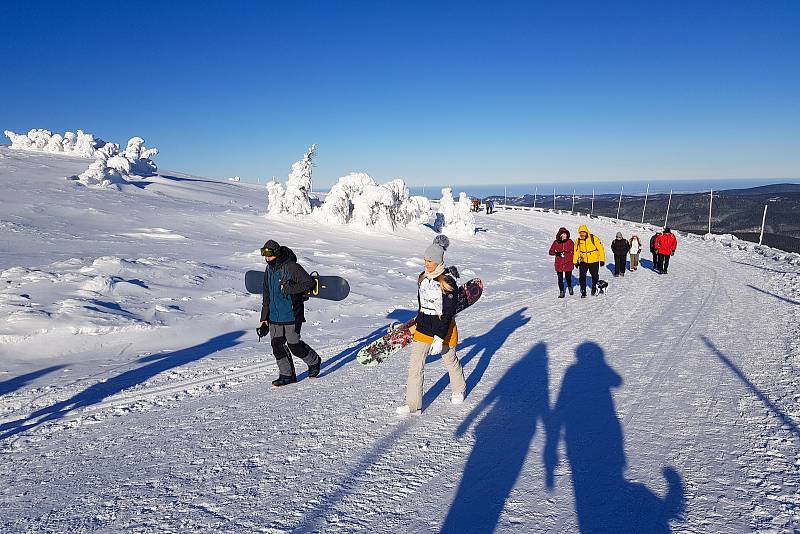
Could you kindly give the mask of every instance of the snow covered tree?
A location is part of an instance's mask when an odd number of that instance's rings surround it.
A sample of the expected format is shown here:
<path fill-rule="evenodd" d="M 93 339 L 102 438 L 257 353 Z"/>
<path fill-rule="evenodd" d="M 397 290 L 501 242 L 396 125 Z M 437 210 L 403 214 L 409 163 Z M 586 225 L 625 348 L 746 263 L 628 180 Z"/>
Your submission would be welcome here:
<path fill-rule="evenodd" d="M 363 192 L 354 198 L 352 218 L 354 224 L 366 230 L 377 229 L 393 232 L 395 228 L 394 212 L 395 202 L 392 193 L 387 187 L 370 184 L 364 188 Z"/>
<path fill-rule="evenodd" d="M 150 158 L 160 153 L 157 148 L 146 148 L 144 139 L 140 137 L 134 137 L 129 140 L 123 156 L 131 163 L 131 171 L 135 174 L 145 176 L 157 173 L 157 166 Z"/>
<path fill-rule="evenodd" d="M 284 205 L 286 190 L 285 186 L 278 182 L 271 182 L 266 185 L 268 199 L 267 204 L 267 214 L 272 215 L 278 215 L 285 212 Z"/>
<path fill-rule="evenodd" d="M 457 235 L 466 237 L 474 235 L 475 231 L 475 220 L 470 208 L 472 207 L 470 201 L 465 192 L 460 193 L 457 205 L 453 200 L 451 188 L 443 188 L 442 194 L 434 225 L 435 231 L 451 235 Z"/>
<path fill-rule="evenodd" d="M 294 163 L 286 184 L 268 184 L 268 214 L 278 214 L 285 213 L 295 216 L 309 215 L 312 211 L 311 200 L 309 195 L 311 186 L 313 161 L 316 151 L 316 145 L 312 145 L 305 154 L 302 160 Z"/>

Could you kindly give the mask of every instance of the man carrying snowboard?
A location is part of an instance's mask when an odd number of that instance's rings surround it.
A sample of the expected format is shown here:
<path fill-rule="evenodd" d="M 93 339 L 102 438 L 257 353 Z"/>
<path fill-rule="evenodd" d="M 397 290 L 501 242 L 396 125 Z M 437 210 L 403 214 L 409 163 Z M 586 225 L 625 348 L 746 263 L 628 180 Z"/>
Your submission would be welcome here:
<path fill-rule="evenodd" d="M 264 276 L 263 299 L 259 332 L 268 329 L 273 353 L 276 359 L 280 377 L 271 382 L 274 388 L 297 382 L 292 355 L 301 359 L 308 365 L 308 374 L 311 379 L 319 375 L 321 363 L 319 355 L 300 338 L 301 327 L 304 320 L 304 293 L 313 288 L 315 281 L 297 262 L 296 256 L 291 249 L 280 245 L 275 240 L 268 240 L 260 251 L 267 264 Z"/>
<path fill-rule="evenodd" d="M 463 369 L 456 354 L 456 347 L 458 340 L 458 333 L 454 319 L 457 305 L 457 286 L 450 274 L 450 269 L 444 266 L 444 253 L 450 242 L 445 236 L 437 236 L 433 243 L 425 250 L 424 257 L 425 270 L 418 276 L 418 295 L 419 309 L 416 319 L 416 330 L 412 341 L 406 393 L 406 403 L 395 410 L 400 415 L 418 412 L 422 406 L 424 370 L 424 364 L 435 338 L 442 339 L 442 361 L 448 370 L 450 378 L 451 400 L 453 404 L 463 404 L 466 387 Z"/>

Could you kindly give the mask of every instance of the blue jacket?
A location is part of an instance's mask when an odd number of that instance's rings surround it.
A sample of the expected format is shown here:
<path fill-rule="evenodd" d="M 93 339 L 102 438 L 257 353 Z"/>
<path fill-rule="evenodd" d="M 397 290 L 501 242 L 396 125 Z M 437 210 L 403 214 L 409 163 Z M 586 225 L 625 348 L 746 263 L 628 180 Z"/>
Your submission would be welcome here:
<path fill-rule="evenodd" d="M 313 288 L 315 281 L 297 262 L 295 254 L 288 247 L 281 247 L 279 255 L 273 264 L 268 264 L 265 270 L 261 320 L 273 324 L 279 324 L 284 325 L 304 322 L 304 293 Z"/>

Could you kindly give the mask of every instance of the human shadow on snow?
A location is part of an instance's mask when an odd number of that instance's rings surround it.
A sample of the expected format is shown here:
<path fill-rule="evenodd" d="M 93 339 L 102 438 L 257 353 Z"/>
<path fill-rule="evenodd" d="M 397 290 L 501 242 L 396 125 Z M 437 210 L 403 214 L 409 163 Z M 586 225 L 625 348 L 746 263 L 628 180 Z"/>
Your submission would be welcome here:
<path fill-rule="evenodd" d="M 47 422 L 60 419 L 72 412 L 101 402 L 105 399 L 131 387 L 141 384 L 163 372 L 201 359 L 211 354 L 240 344 L 239 339 L 246 333 L 242 331 L 233 331 L 215 337 L 201 344 L 172 352 L 154 354 L 137 360 L 148 364 L 94 384 L 70 398 L 34 412 L 25 418 L 0 425 L 0 440 L 8 438 Z"/>
<path fill-rule="evenodd" d="M 11 393 L 23 387 L 34 380 L 44 375 L 56 371 L 66 366 L 63 365 L 55 365 L 9 379 L 0 383 L 0 396 Z"/>
<path fill-rule="evenodd" d="M 465 349 L 469 348 L 466 354 L 458 357 L 464 367 L 476 356 L 480 354 L 480 358 L 474 368 L 466 378 L 466 396 L 470 393 L 480 381 L 494 355 L 505 343 L 508 338 L 513 332 L 527 324 L 532 319 L 524 315 L 528 308 L 523 307 L 496 323 L 491 330 L 479 336 L 474 336 L 464 339 L 458 346 L 458 350 L 461 354 Z M 449 383 L 449 374 L 445 373 L 423 396 L 423 406 L 428 406 L 441 394 Z M 441 354 L 428 356 L 428 363 L 441 359 Z"/>
<path fill-rule="evenodd" d="M 549 410 L 548 387 L 549 380 L 547 346 L 542 342 L 532 348 L 507 371 L 490 392 L 470 413 L 458 427 L 456 434 L 460 438 L 478 418 L 482 416 L 474 431 L 475 444 L 467 460 L 461 481 L 441 529 L 441 533 L 478 532 L 491 532 L 495 529 L 506 501 L 521 472 L 539 421 L 546 418 Z"/>
<path fill-rule="evenodd" d="M 547 437 L 544 451 L 545 485 L 550 489 L 555 487 L 555 470 L 559 462 L 558 445 L 563 436 L 571 474 L 577 520 L 580 532 L 619 534 L 633 532 L 670 533 L 669 520 L 682 517 L 685 509 L 685 488 L 681 477 L 675 469 L 666 466 L 662 471 L 667 483 L 667 494 L 660 498 L 644 485 L 626 480 L 623 473 L 627 465 L 622 426 L 616 411 L 611 389 L 621 387 L 622 377 L 605 362 L 603 350 L 594 342 L 584 342 L 576 350 L 576 361 L 565 373 L 557 400 L 546 422 Z"/>

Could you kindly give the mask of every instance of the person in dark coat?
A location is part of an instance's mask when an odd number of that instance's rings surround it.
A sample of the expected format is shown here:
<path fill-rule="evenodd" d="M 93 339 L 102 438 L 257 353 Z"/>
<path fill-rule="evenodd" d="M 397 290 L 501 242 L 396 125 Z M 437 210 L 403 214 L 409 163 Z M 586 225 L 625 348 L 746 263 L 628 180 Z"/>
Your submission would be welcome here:
<path fill-rule="evenodd" d="M 650 238 L 650 250 L 652 255 L 653 267 L 654 270 L 658 270 L 659 260 L 658 256 L 658 252 L 656 248 L 656 241 L 663 231 L 659 230 Z"/>
<path fill-rule="evenodd" d="M 259 332 L 268 329 L 280 376 L 272 382 L 274 388 L 297 382 L 292 355 L 301 359 L 308 365 L 308 374 L 310 378 L 315 378 L 319 375 L 321 363 L 320 356 L 299 337 L 304 319 L 304 294 L 315 286 L 314 279 L 297 262 L 296 256 L 291 249 L 280 245 L 275 240 L 268 240 L 260 251 L 267 264 L 265 271 L 261 320 Z"/>
<path fill-rule="evenodd" d="M 565 298 L 565 277 L 566 279 L 566 286 L 570 295 L 574 295 L 572 284 L 572 271 L 575 266 L 573 261 L 574 253 L 574 243 L 570 238 L 570 232 L 564 226 L 558 230 L 556 237 L 551 246 L 548 254 L 555 257 L 555 269 L 558 278 L 559 298 Z"/>
<path fill-rule="evenodd" d="M 615 260 L 614 276 L 616 277 L 625 275 L 627 254 L 630 249 L 630 244 L 623 236 L 622 232 L 617 232 L 616 237 L 611 246 Z"/>

